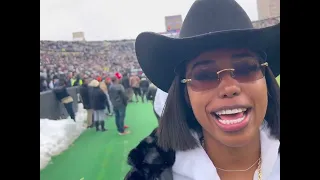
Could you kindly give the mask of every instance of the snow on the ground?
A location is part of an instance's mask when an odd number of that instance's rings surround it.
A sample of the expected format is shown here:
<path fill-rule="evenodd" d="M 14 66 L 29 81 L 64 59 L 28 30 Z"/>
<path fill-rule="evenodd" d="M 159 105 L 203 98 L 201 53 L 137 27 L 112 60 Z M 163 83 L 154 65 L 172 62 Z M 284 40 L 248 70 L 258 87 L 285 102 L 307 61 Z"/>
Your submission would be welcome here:
<path fill-rule="evenodd" d="M 78 106 L 78 111 L 76 114 L 76 122 L 74 122 L 69 116 L 68 119 L 58 120 L 40 119 L 40 170 L 46 167 L 46 166 L 50 161 L 52 156 L 56 156 L 68 148 L 79 136 L 86 128 L 86 122 L 87 113 L 85 109 L 83 109 L 83 105 L 80 103 Z"/>

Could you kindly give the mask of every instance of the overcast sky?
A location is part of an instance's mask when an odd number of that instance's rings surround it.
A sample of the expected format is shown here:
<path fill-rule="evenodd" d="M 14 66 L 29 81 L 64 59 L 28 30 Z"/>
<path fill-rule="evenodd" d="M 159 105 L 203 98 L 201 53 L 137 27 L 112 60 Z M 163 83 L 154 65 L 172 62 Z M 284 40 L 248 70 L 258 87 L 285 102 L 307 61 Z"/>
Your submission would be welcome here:
<path fill-rule="evenodd" d="M 195 0 L 40 0 L 40 40 L 72 40 L 72 32 L 84 31 L 85 37 L 88 41 L 99 40 L 133 39 L 141 32 L 146 31 L 161 32 L 165 31 L 164 17 L 170 15 L 182 15 L 183 19 L 194 1 Z M 245 9 L 252 21 L 258 19 L 256 0 L 236 0 Z"/>

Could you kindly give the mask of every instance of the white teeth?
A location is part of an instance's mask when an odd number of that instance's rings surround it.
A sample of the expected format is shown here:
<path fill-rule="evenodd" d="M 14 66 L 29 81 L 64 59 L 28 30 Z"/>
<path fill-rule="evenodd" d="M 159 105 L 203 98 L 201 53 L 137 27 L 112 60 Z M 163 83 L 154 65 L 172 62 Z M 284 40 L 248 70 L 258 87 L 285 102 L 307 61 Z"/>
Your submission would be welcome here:
<path fill-rule="evenodd" d="M 244 108 L 238 108 L 236 109 L 229 109 L 223 110 L 216 112 L 214 112 L 218 115 L 230 114 L 234 114 L 246 111 L 248 109 Z"/>
<path fill-rule="evenodd" d="M 245 116 L 242 117 L 234 120 L 223 120 L 219 119 L 219 122 L 223 124 L 234 124 L 242 122 L 244 120 Z"/>

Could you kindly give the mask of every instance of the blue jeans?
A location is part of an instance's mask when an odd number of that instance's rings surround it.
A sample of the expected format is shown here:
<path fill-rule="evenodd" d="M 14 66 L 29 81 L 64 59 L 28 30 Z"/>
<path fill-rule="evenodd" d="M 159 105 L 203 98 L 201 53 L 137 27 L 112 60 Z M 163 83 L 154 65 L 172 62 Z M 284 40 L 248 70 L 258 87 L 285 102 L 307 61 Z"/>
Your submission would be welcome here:
<path fill-rule="evenodd" d="M 110 97 L 108 93 L 106 93 L 107 99 L 108 103 L 109 101 L 110 108 L 110 112 L 109 112 L 107 107 L 105 110 L 106 114 L 112 114 L 113 112 L 113 106 L 111 102 Z"/>
<path fill-rule="evenodd" d="M 124 105 L 123 107 L 115 108 L 114 109 L 115 119 L 117 128 L 119 133 L 123 133 L 124 131 L 124 121 L 126 112 L 126 108 Z"/>

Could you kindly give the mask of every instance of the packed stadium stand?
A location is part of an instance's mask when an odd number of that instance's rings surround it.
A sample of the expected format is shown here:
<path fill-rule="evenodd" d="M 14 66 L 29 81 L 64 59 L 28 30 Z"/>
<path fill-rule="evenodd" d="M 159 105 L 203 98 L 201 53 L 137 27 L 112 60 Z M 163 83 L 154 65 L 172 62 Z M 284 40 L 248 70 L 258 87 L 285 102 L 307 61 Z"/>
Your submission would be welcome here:
<path fill-rule="evenodd" d="M 75 72 L 80 74 L 84 74 L 90 77 L 94 77 L 101 74 L 106 73 L 122 72 L 131 69 L 140 69 L 135 55 L 134 44 L 134 40 L 122 40 L 120 41 L 40 41 L 40 73 L 51 79 L 54 75 L 61 74 L 66 74 L 71 72 Z M 272 25 L 280 22 L 280 17 L 277 17 L 253 22 L 254 28 L 260 28 Z"/>

